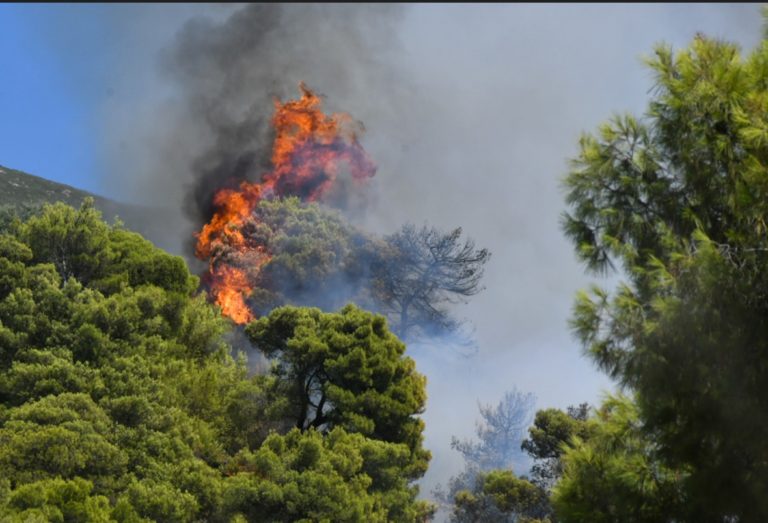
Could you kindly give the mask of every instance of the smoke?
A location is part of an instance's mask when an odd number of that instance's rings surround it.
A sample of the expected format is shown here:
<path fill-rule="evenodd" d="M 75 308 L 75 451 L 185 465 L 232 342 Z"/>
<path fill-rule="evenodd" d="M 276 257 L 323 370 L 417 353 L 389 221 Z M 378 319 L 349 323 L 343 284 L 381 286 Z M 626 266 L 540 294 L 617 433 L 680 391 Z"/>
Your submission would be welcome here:
<path fill-rule="evenodd" d="M 134 45 L 126 71 L 103 110 L 106 184 L 115 196 L 167 207 L 185 218 L 184 228 L 169 223 L 166 235 L 173 241 L 191 236 L 210 212 L 211 193 L 228 177 L 252 180 L 265 170 L 270 138 L 267 122 L 274 97 L 291 98 L 302 80 L 327 97 L 327 110 L 348 112 L 368 126 L 362 143 L 380 168 L 371 188 L 376 197 L 358 226 L 381 234 L 391 233 L 404 222 L 429 223 L 445 230 L 458 226 L 493 254 L 483 282 L 488 289 L 458 311 L 475 325 L 478 353 L 472 357 L 444 346 L 409 346 L 428 382 L 429 403 L 425 414 L 427 447 L 434 453 L 423 491 L 460 470 L 462 457 L 450 449 L 450 436 L 471 437 L 479 401 L 493 404 L 512 386 L 537 394 L 539 408 L 597 401 L 600 390 L 612 386 L 581 354 L 566 327 L 574 292 L 589 282 L 557 225 L 564 203 L 558 184 L 581 131 L 593 129 L 614 112 L 643 113 L 653 79 L 638 59 L 661 40 L 683 48 L 697 31 L 737 41 L 749 50 L 760 37 L 759 5 L 602 5 L 598 6 L 496 5 L 418 5 L 412 6 L 264 5 L 186 8 L 121 7 L 121 27 L 131 27 Z"/>
<path fill-rule="evenodd" d="M 162 98 L 146 89 L 146 99 L 135 102 L 153 117 L 126 122 L 126 115 L 106 112 L 113 125 L 122 126 L 121 137 L 107 141 L 107 160 L 110 166 L 110 186 L 129 199 L 181 209 L 187 221 L 185 253 L 191 253 L 192 232 L 211 217 L 213 196 L 218 189 L 240 180 L 255 181 L 269 169 L 272 137 L 269 124 L 275 97 L 284 100 L 295 97 L 299 83 L 304 80 L 320 95 L 328 94 L 325 110 L 349 112 L 362 120 L 395 105 L 404 85 L 394 63 L 399 49 L 394 29 L 402 16 L 401 6 L 353 6 L 253 4 L 232 11 L 210 12 L 189 18 L 158 53 L 152 91 L 168 93 Z M 127 147 L 135 152 L 129 156 L 145 158 L 140 169 L 122 163 Z"/>
<path fill-rule="evenodd" d="M 641 56 L 651 54 L 654 43 L 665 41 L 680 49 L 688 44 L 697 31 L 738 42 L 748 50 L 760 40 L 759 5 L 548 6 L 544 5 L 418 5 L 409 10 L 399 34 L 409 51 L 402 64 L 418 93 L 428 93 L 427 102 L 408 107 L 409 124 L 399 135 L 408 150 L 376 150 L 377 141 L 367 149 L 379 163 L 380 183 L 379 202 L 390 202 L 371 213 L 381 230 L 402 217 L 446 227 L 460 226 L 482 246 L 494 253 L 484 273 L 485 290 L 459 311 L 475 326 L 478 354 L 470 359 L 440 347 L 416 348 L 418 368 L 428 376 L 429 405 L 426 414 L 426 439 L 434 457 L 423 483 L 426 489 L 456 473 L 462 458 L 450 448 L 450 436 L 472 437 L 478 401 L 495 404 L 512 385 L 536 394 L 540 408 L 599 401 L 600 390 L 612 388 L 612 383 L 592 366 L 569 334 L 567 323 L 575 292 L 594 281 L 574 259 L 573 248 L 565 239 L 557 222 L 565 204 L 558 182 L 568 171 L 567 159 L 575 155 L 579 133 L 593 130 L 613 113 L 629 111 L 642 116 L 653 84 L 652 73 L 642 65 Z M 386 133 L 391 128 L 366 120 L 372 134 Z M 597 282 L 612 289 L 613 281 Z"/>

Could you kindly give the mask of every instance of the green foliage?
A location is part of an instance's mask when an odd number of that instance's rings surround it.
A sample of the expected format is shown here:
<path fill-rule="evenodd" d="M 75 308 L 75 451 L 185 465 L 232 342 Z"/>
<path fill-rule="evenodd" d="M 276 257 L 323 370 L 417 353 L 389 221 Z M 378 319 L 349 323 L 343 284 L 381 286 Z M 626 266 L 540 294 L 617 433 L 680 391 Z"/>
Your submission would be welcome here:
<path fill-rule="evenodd" d="M 670 260 L 670 252 L 699 228 L 716 242 L 741 241 L 764 230 L 762 219 L 765 186 L 760 165 L 768 142 L 761 145 L 759 130 L 764 123 L 766 96 L 762 73 L 768 50 L 765 44 L 747 60 L 741 60 L 736 46 L 698 36 L 689 48 L 675 55 L 667 46 L 658 46 L 648 64 L 656 74 L 655 98 L 651 101 L 647 120 L 640 121 L 630 116 L 617 117 L 600 127 L 599 136 L 586 135 L 581 138 L 580 152 L 565 182 L 572 213 L 564 216 L 565 231 L 577 247 L 577 253 L 591 268 L 600 269 L 610 265 L 612 258 L 621 260 L 631 273 L 636 265 L 647 266 L 655 258 L 665 261 Z"/>
<path fill-rule="evenodd" d="M 285 417 L 292 415 L 294 380 L 290 371 L 250 376 L 244 359 L 233 360 L 225 338 L 229 325 L 197 291 L 198 280 L 189 273 L 182 259 L 160 251 L 135 233 L 104 223 L 89 201 L 77 211 L 62 204 L 49 205 L 25 221 L 13 220 L 0 236 L 0 521 L 116 521 L 120 522 L 267 521 L 423 521 L 432 507 L 416 500 L 417 488 L 411 482 L 423 473 L 429 454 L 421 448 L 422 422 L 416 418 L 424 403 L 424 379 L 415 372 L 412 360 L 403 357 L 404 346 L 386 330 L 385 320 L 352 308 L 324 317 L 315 309 L 282 309 L 252 327 L 269 341 L 269 354 L 277 357 L 276 370 L 303 363 L 323 370 L 328 420 L 317 425 L 324 430 L 289 431 Z M 305 343 L 319 350 L 302 358 L 297 349 Z M 302 319 L 292 331 L 289 318 Z"/>
<path fill-rule="evenodd" d="M 0 510 L 4 522 L 14 523 L 19 522 L 45 522 L 104 523 L 114 521 L 109 501 L 106 497 L 92 494 L 93 484 L 81 478 L 66 480 L 56 478 L 43 480 L 26 484 L 13 491 L 9 496 L 4 509 Z"/>
<path fill-rule="evenodd" d="M 563 476 L 556 485 L 552 497 L 559 520 L 564 523 L 589 521 L 597 523 L 608 522 L 647 523 L 665 521 L 679 521 L 683 506 L 681 474 L 665 466 L 657 457 L 655 444 L 642 432 L 636 407 L 630 398 L 622 396 L 608 398 L 593 418 L 588 421 L 588 440 L 576 437 L 563 449 Z"/>
<path fill-rule="evenodd" d="M 533 405 L 533 396 L 515 392 L 506 394 L 495 410 L 488 407 L 481 409 L 486 425 L 478 425 L 479 443 L 461 442 L 454 438 L 453 446 L 463 453 L 465 461 L 465 471 L 450 479 L 447 493 L 436 490 L 438 498 L 452 507 L 451 520 L 457 522 L 491 521 L 552 522 L 558 521 L 550 499 L 551 489 L 563 474 L 562 455 L 573 443 L 589 436 L 590 432 L 587 422 L 588 404 L 568 408 L 566 412 L 556 409 L 545 409 L 537 412 L 532 426 L 528 427 L 529 437 L 523 441 L 521 432 L 530 422 L 530 410 Z M 508 456 L 514 449 L 509 446 L 515 442 L 517 451 L 526 451 L 535 460 L 530 472 L 531 478 L 516 477 L 508 459 L 498 462 L 501 455 Z"/>
<path fill-rule="evenodd" d="M 350 225 L 339 213 L 315 203 L 304 204 L 296 197 L 261 201 L 244 227 L 244 232 L 250 241 L 264 248 L 272 256 L 259 272 L 257 290 L 249 301 L 259 314 L 266 314 L 277 306 L 288 304 L 317 306 L 325 310 L 334 310 L 357 298 L 366 284 L 364 260 L 369 239 Z"/>
<path fill-rule="evenodd" d="M 54 264 L 58 273 L 64 280 L 73 277 L 86 284 L 99 275 L 106 263 L 109 226 L 101 220 L 100 213 L 93 207 L 93 200 L 87 200 L 78 211 L 64 204 L 47 206 L 45 212 L 33 216 L 22 225 L 19 237 L 32 249 L 34 263 L 46 262 Z"/>
<path fill-rule="evenodd" d="M 591 357 L 610 375 L 636 392 L 642 430 L 664 465 L 682 474 L 686 513 L 676 516 L 685 521 L 761 521 L 768 518 L 768 504 L 764 494 L 768 488 L 768 421 L 764 414 L 768 406 L 767 312 L 768 275 L 766 234 L 768 141 L 768 40 L 743 59 L 735 45 L 698 36 L 688 48 L 676 53 L 662 45 L 647 62 L 656 74 L 656 88 L 645 120 L 622 116 L 601 127 L 597 136 L 582 137 L 580 154 L 565 182 L 570 212 L 564 216 L 564 227 L 582 259 L 593 269 L 606 269 L 620 260 L 631 280 L 612 295 L 598 288 L 578 296 L 571 325 Z M 628 490 L 639 500 L 654 492 Z M 666 506 L 663 499 L 653 506 Z"/>
<path fill-rule="evenodd" d="M 201 299 L 191 296 L 197 282 L 180 259 L 161 252 L 137 235 L 105 224 L 88 202 L 78 211 L 62 205 L 45 206 L 41 213 L 15 225 L 0 240 L 0 475 L 9 481 L 8 518 L 23 520 L 108 520 L 114 507 L 105 501 L 119 499 L 122 513 L 158 520 L 185 521 L 216 513 L 219 501 L 180 493 L 194 490 L 189 476 L 195 471 L 221 482 L 221 474 L 215 470 L 227 459 L 221 446 L 236 438 L 240 427 L 233 426 L 225 414 L 233 391 L 250 382 L 244 369 L 227 357 L 220 337 L 225 325 Z M 212 391 L 221 401 L 202 401 L 180 387 L 199 375 L 206 375 L 219 386 Z M 163 504 L 160 494 L 141 496 L 142 489 L 167 494 L 168 502 L 190 499 L 183 507 L 163 511 L 140 500 Z M 69 493 L 84 507 L 57 500 L 76 486 L 78 494 Z M 98 515 L 82 516 L 89 510 L 100 511 Z"/>
<path fill-rule="evenodd" d="M 451 521 L 458 522 L 485 521 L 537 521 L 548 516 L 551 511 L 548 503 L 546 490 L 524 478 L 517 478 L 513 470 L 527 468 L 527 464 L 522 459 L 521 443 L 526 429 L 530 423 L 536 396 L 530 393 L 524 393 L 513 388 L 504 395 L 497 405 L 479 405 L 482 421 L 476 424 L 477 441 L 452 439 L 451 446 L 462 454 L 465 464 L 463 471 L 448 481 L 447 492 L 438 487 L 434 493 L 439 500 L 451 508 Z"/>
<path fill-rule="evenodd" d="M 562 467 L 561 458 L 564 451 L 575 438 L 585 439 L 590 435 L 587 423 L 588 405 L 582 404 L 577 407 L 569 407 L 566 412 L 556 409 L 547 409 L 541 410 L 536 413 L 533 425 L 528 429 L 529 437 L 521 443 L 521 448 L 534 458 L 535 462 L 531 470 L 533 482 L 549 490 L 562 475 Z"/>
<path fill-rule="evenodd" d="M 384 317 L 366 312 L 350 304 L 337 313 L 326 313 L 314 308 L 282 307 L 248 326 L 246 332 L 259 349 L 277 360 L 272 372 L 277 379 L 276 385 L 282 390 L 290 404 L 287 414 L 299 429 L 315 428 L 327 430 L 337 426 L 383 441 L 406 444 L 412 453 L 411 478 L 424 474 L 429 455 L 422 447 L 423 421 L 415 417 L 423 411 L 426 399 L 425 378 L 416 372 L 413 360 L 404 356 L 405 346 L 388 330 Z"/>
<path fill-rule="evenodd" d="M 18 236 L 32 250 L 34 263 L 52 263 L 63 281 L 73 277 L 81 283 L 111 294 L 127 286 L 154 285 L 165 290 L 190 294 L 197 286 L 197 280 L 189 273 L 182 258 L 169 255 L 155 248 L 140 236 L 119 227 L 111 227 L 102 221 L 99 211 L 94 208 L 92 199 L 87 198 L 79 211 L 60 203 L 45 206 L 40 214 L 34 215 L 20 226 Z"/>
<path fill-rule="evenodd" d="M 0 433 L 0 468 L 8 479 L 23 483 L 54 477 L 95 479 L 122 474 L 127 458 L 116 446 L 109 442 L 110 420 L 104 411 L 86 394 L 63 393 L 57 396 L 47 396 L 39 400 L 28 402 L 19 407 L 7 411 Z"/>
<path fill-rule="evenodd" d="M 37 205 L 30 205 L 16 202 L 14 205 L 7 205 L 0 204 L 0 233 L 11 230 L 18 226 L 19 223 L 40 211 L 41 206 Z"/>
<path fill-rule="evenodd" d="M 524 479 L 516 477 L 512 470 L 495 470 L 485 473 L 480 473 L 476 478 L 473 489 L 462 490 L 456 493 L 454 500 L 454 507 L 451 520 L 458 523 L 470 523 L 479 521 L 504 523 L 508 522 L 531 523 L 538 522 L 542 523 L 550 521 L 542 511 L 546 505 L 547 495 L 546 491 L 540 487 Z"/>
<path fill-rule="evenodd" d="M 227 481 L 224 494 L 226 511 L 246 516 L 248 521 L 422 521 L 429 513 L 429 507 L 422 503 L 414 503 L 415 487 L 408 487 L 406 479 L 398 472 L 410 462 L 410 450 L 404 445 L 383 442 L 348 433 L 341 428 L 335 428 L 324 437 L 314 429 L 304 432 L 294 429 L 284 436 L 271 435 L 257 452 L 240 452 L 233 463 L 237 473 Z"/>

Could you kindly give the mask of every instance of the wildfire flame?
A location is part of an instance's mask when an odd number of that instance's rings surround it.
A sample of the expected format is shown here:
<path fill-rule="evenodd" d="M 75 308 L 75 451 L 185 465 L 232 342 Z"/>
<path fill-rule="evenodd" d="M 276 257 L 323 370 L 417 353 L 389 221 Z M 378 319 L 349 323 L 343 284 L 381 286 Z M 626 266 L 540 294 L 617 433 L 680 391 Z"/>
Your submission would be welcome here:
<path fill-rule="evenodd" d="M 242 228 L 245 222 L 253 218 L 253 212 L 263 198 L 297 196 L 303 201 L 319 201 L 335 184 L 341 168 L 346 167 L 355 182 L 362 183 L 375 174 L 376 167 L 358 141 L 362 126 L 345 113 L 323 114 L 320 97 L 300 83 L 301 98 L 283 103 L 275 99 L 275 111 L 271 121 L 275 134 L 271 158 L 272 170 L 262 175 L 260 182 L 243 181 L 237 188 L 223 188 L 214 195 L 214 213 L 210 220 L 197 234 L 196 257 L 209 261 L 208 273 L 204 277 L 211 297 L 221 308 L 223 314 L 239 324 L 247 323 L 255 317 L 247 303 L 247 297 L 255 290 L 252 282 L 262 267 L 269 262 L 270 254 L 265 246 L 256 244 L 243 235 Z"/>
<path fill-rule="evenodd" d="M 231 318 L 235 323 L 242 324 L 249 322 L 253 319 L 253 315 L 245 303 L 245 295 L 252 290 L 249 284 L 245 271 L 224 264 L 220 264 L 212 275 L 212 288 L 211 293 L 215 300 L 222 308 L 222 313 Z"/>

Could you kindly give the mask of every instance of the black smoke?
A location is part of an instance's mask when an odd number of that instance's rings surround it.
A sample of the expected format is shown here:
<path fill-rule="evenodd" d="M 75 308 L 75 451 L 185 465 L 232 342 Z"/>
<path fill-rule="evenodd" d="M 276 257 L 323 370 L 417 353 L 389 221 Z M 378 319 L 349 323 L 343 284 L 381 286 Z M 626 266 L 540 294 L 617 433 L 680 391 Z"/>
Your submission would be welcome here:
<path fill-rule="evenodd" d="M 345 111 L 357 116 L 356 108 L 370 107 L 369 96 L 375 96 L 386 105 L 392 105 L 381 88 L 399 75 L 390 54 L 397 47 L 394 26 L 401 17 L 402 8 L 397 6 L 252 4 L 242 7 L 225 17 L 197 16 L 186 22 L 162 55 L 161 72 L 174 88 L 176 100 L 170 109 L 162 113 L 161 127 L 165 127 L 162 148 L 190 153 L 169 155 L 156 166 L 156 175 L 176 181 L 165 185 L 169 190 L 168 198 L 178 200 L 193 230 L 211 219 L 213 195 L 223 187 L 236 187 L 241 180 L 256 181 L 270 169 L 271 145 L 274 137 L 270 125 L 275 99 L 284 100 L 297 97 L 299 83 L 305 81 L 320 93 L 327 93 L 324 111 Z M 350 197 L 336 195 L 333 204 L 344 204 Z M 186 251 L 189 255 L 192 242 L 189 238 Z M 155 192 L 160 184 L 154 183 L 152 187 Z"/>

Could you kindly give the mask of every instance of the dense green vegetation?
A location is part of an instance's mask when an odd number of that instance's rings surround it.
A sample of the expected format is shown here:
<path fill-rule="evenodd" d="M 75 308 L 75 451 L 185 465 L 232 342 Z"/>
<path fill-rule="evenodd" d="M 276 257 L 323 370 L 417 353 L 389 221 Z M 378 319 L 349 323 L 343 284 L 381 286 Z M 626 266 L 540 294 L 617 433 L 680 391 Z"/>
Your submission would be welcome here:
<path fill-rule="evenodd" d="M 551 491 L 563 475 L 564 454 L 579 441 L 587 441 L 593 429 L 587 419 L 589 407 L 585 404 L 568 408 L 566 412 L 555 409 L 538 410 L 531 425 L 530 414 L 534 399 L 532 395 L 513 390 L 507 393 L 495 407 L 481 406 L 480 410 L 483 421 L 477 425 L 478 441 L 459 440 L 454 438 L 452 446 L 464 456 L 465 466 L 462 472 L 448 481 L 447 492 L 439 488 L 435 493 L 438 500 L 450 508 L 450 521 L 455 523 L 484 522 L 499 522 L 551 523 L 558 520 Z M 519 453 L 525 451 L 534 461 L 527 474 L 518 476 L 515 469 L 526 470 L 526 466 L 520 466 Z M 526 428 L 528 437 L 522 438 Z"/>
<path fill-rule="evenodd" d="M 255 289 L 247 302 L 259 314 L 264 314 L 281 305 L 315 306 L 325 310 L 336 310 L 351 301 L 370 309 L 370 295 L 366 292 L 369 286 L 368 275 L 374 240 L 352 226 L 339 212 L 315 203 L 303 203 L 296 197 L 261 201 L 243 228 L 249 240 L 270 253 L 270 259 L 255 277 Z"/>
<path fill-rule="evenodd" d="M 384 239 L 367 238 L 323 208 L 288 200 L 263 203 L 248 233 L 274 254 L 251 301 L 263 305 L 264 316 L 245 327 L 244 336 L 272 364 L 266 373 L 254 373 L 226 342 L 231 326 L 206 300 L 182 259 L 162 252 L 136 233 L 104 223 L 89 200 L 78 210 L 61 203 L 23 212 L 23 220 L 0 212 L 0 521 L 424 521 L 435 508 L 418 499 L 414 481 L 424 474 L 431 455 L 423 446 L 425 382 L 385 317 L 348 305 L 332 313 L 305 306 L 324 294 L 325 306 L 352 298 L 371 307 L 382 306 L 400 335 L 454 327 L 444 304 L 476 292 L 488 252 L 460 239 L 460 228 L 446 234 L 410 226 Z M 768 520 L 768 226 L 766 220 L 768 184 L 768 39 L 744 59 L 733 44 L 700 36 L 679 53 L 660 45 L 647 63 L 656 74 L 656 86 L 645 117 L 618 116 L 580 140 L 580 152 L 564 182 L 569 208 L 562 223 L 581 260 L 593 271 L 623 270 L 627 280 L 612 292 L 596 287 L 577 296 L 571 325 L 587 354 L 622 387 L 598 406 L 539 410 L 530 424 L 524 395 L 506 397 L 497 408 L 482 407 L 477 441 L 453 441 L 468 467 L 449 483 L 450 519 L 459 522 L 760 522 Z M 530 471 L 513 470 L 518 448 L 534 459 Z"/>
<path fill-rule="evenodd" d="M 466 523 L 478 521 L 495 522 L 517 521 L 530 523 L 547 521 L 552 512 L 546 489 L 534 480 L 517 476 L 515 471 L 527 469 L 522 450 L 537 458 L 537 452 L 530 452 L 525 435 L 530 424 L 536 396 L 513 389 L 506 392 L 497 405 L 479 405 L 482 422 L 476 424 L 476 440 L 452 438 L 452 447 L 464 457 L 464 469 L 456 476 L 450 478 L 445 493 L 440 486 L 435 493 L 438 500 L 450 507 L 450 520 L 459 523 Z"/>
<path fill-rule="evenodd" d="M 416 417 L 425 404 L 424 381 L 404 355 L 404 346 L 387 330 L 385 319 L 350 306 L 335 314 L 314 309 L 281 308 L 250 326 L 247 334 L 275 361 L 272 373 L 250 376 L 245 361 L 233 358 L 223 336 L 229 325 L 198 291 L 198 279 L 190 274 L 182 259 L 160 251 L 137 234 L 103 222 L 89 201 L 77 210 L 62 204 L 51 205 L 24 221 L 8 221 L 0 234 L 0 512 L 4 521 L 256 521 L 417 521 L 430 511 L 428 505 L 415 501 L 417 491 L 411 481 L 423 474 L 430 455 L 421 447 L 423 423 Z M 313 423 L 306 423 L 296 412 L 318 398 L 326 404 L 314 407 Z"/>
<path fill-rule="evenodd" d="M 587 442 L 576 442 L 564 457 L 564 477 L 554 494 L 563 521 L 764 521 L 768 519 L 768 356 L 768 331 L 766 211 L 768 146 L 768 40 L 743 59 L 735 45 L 698 35 L 687 49 L 677 52 L 660 45 L 648 63 L 656 75 L 656 87 L 645 118 L 618 117 L 601 127 L 597 136 L 587 135 L 581 139 L 581 151 L 565 183 L 571 208 L 563 223 L 581 258 L 596 271 L 621 264 L 629 279 L 612 294 L 598 288 L 578 296 L 572 326 L 594 362 L 634 393 L 632 399 L 609 399 L 598 412 L 595 431 Z"/>

